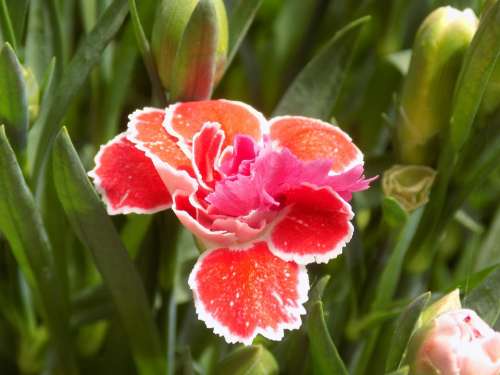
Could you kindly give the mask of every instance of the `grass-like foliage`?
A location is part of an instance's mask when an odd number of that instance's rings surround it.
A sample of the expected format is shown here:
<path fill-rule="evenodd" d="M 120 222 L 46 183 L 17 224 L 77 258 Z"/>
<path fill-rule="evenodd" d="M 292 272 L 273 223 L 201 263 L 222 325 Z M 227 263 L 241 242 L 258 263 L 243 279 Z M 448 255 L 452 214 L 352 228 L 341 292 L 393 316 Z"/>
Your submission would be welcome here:
<path fill-rule="evenodd" d="M 412 366 L 415 331 L 442 313 L 462 306 L 473 310 L 493 328 L 500 328 L 500 0 L 0 0 L 0 374 L 139 374 L 143 375 L 172 374 L 327 374 L 334 375 L 421 374 Z M 368 190 L 353 194 L 354 236 L 339 256 L 327 263 L 308 265 L 310 288 L 301 327 L 275 342 L 258 335 L 251 346 L 228 344 L 199 321 L 187 279 L 204 246 L 168 211 L 147 215 L 110 216 L 87 174 L 100 147 L 126 128 L 128 114 L 137 109 L 212 98 L 224 98 L 248 103 L 268 117 L 287 115 L 309 116 L 336 124 L 349 134 L 364 155 L 365 176 L 380 176 Z"/>

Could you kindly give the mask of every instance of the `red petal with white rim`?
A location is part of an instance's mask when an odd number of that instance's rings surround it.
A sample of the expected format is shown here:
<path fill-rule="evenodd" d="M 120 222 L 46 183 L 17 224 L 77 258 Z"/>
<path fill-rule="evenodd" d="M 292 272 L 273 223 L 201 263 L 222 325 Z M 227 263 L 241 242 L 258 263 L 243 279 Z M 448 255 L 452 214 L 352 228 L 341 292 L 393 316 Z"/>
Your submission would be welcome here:
<path fill-rule="evenodd" d="M 96 156 L 95 160 L 96 166 L 88 175 L 93 178 L 96 188 L 102 196 L 110 215 L 134 213 L 154 213 L 169 208 L 171 204 L 171 197 L 150 159 L 141 151 L 136 148 L 133 143 L 127 140 L 125 134 L 122 133 L 102 147 Z"/>
<path fill-rule="evenodd" d="M 128 138 L 153 161 L 153 163 L 168 189 L 172 192 L 178 189 L 191 192 L 196 189 L 196 184 L 192 176 L 194 176 L 191 160 L 179 146 L 179 140 L 168 133 L 163 126 L 163 122 L 165 117 L 165 111 L 160 109 L 152 108 L 145 108 L 136 111 L 129 116 L 129 121 L 127 133 Z"/>
<path fill-rule="evenodd" d="M 265 242 L 259 242 L 246 249 L 233 249 L 221 248 L 205 252 L 199 259 L 189 277 L 189 284 L 194 293 L 195 306 L 199 317 L 209 328 L 213 328 L 214 332 L 224 337 L 229 344 L 239 342 L 249 345 L 258 334 L 272 340 L 280 340 L 284 334 L 284 329 L 298 329 L 301 324 L 300 315 L 306 313 L 303 304 L 307 299 L 309 284 L 306 268 L 293 262 L 287 262 L 275 256 L 269 251 Z"/>
<path fill-rule="evenodd" d="M 202 127 L 206 122 L 214 122 L 219 123 L 226 136 L 225 141 L 225 146 L 232 144 L 234 137 L 238 134 L 243 134 L 251 136 L 256 140 L 260 140 L 267 123 L 263 115 L 250 106 L 241 102 L 224 100 L 208 100 L 203 101 L 178 103 L 167 108 L 167 116 L 164 124 L 167 130 L 173 135 L 179 138 L 183 138 L 187 142 L 191 141 L 194 136 Z"/>
<path fill-rule="evenodd" d="M 340 173 L 348 170 L 355 166 L 363 163 L 363 154 L 356 146 L 348 135 L 338 127 L 319 120 L 305 117 L 295 116 L 285 116 L 273 118 L 270 122 L 270 135 L 272 140 L 277 142 L 280 146 L 288 148 L 300 159 L 305 160 L 330 159 L 333 162 L 332 171 L 336 173 Z"/>
<path fill-rule="evenodd" d="M 353 213 L 348 203 L 329 187 L 316 187 L 306 184 L 287 192 L 284 203 L 285 207 L 283 216 L 275 221 L 270 231 L 270 249 L 277 256 L 288 261 L 294 261 L 300 264 L 316 263 L 325 263 L 339 255 L 346 244 L 350 241 L 353 231 L 353 227 L 350 221 L 353 217 Z"/>
<path fill-rule="evenodd" d="M 216 180 L 220 178 L 219 172 L 215 169 L 216 161 L 219 157 L 224 139 L 224 133 L 220 130 L 220 126 L 216 123 L 206 123 L 202 128 L 200 132 L 195 135 L 193 139 L 193 165 L 200 184 L 204 189 L 213 189 Z"/>

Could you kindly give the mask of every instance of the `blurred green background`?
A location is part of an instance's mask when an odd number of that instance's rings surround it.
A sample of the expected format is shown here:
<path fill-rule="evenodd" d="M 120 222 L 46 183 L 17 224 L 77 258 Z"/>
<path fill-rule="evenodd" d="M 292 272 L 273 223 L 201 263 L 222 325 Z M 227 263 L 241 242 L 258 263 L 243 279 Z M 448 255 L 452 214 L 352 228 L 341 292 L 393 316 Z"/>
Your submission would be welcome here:
<path fill-rule="evenodd" d="M 327 264 L 309 266 L 312 291 L 302 329 L 288 333 L 281 343 L 257 338 L 254 347 L 236 351 L 197 320 L 186 279 L 199 253 L 190 234 L 178 225 L 172 213 L 108 218 L 83 173 L 93 168 L 93 158 L 100 146 L 126 127 L 127 115 L 140 107 L 167 104 L 146 67 L 153 57 L 142 45 L 129 13 L 133 0 L 0 0 L 0 123 L 6 126 L 0 133 L 0 374 L 162 374 L 325 374 L 385 374 L 403 368 L 406 342 L 425 303 L 459 287 L 465 305 L 475 308 L 482 317 L 500 329 L 500 167 L 500 101 L 498 65 L 500 8 L 496 1 L 378 0 L 225 0 L 229 24 L 229 55 L 234 56 L 212 97 L 245 101 L 268 116 L 278 113 L 303 114 L 334 122 L 347 131 L 365 154 L 366 176 L 381 176 L 369 191 L 357 194 L 354 199 L 356 232 L 343 255 Z M 411 177 L 387 179 L 385 193 L 382 188 L 384 172 L 403 162 L 398 151 L 405 141 L 396 135 L 401 122 L 401 97 L 418 28 L 429 13 L 441 6 L 472 9 L 485 27 L 460 59 L 448 91 L 438 93 L 451 108 L 443 108 L 445 126 L 428 149 L 427 169 L 409 172 Z M 137 0 L 137 16 L 149 41 L 160 0 Z M 406 210 L 397 195 L 414 199 L 419 194 L 418 209 Z M 439 64 L 439 49 L 428 64 Z M 58 133 L 63 125 L 68 133 Z M 437 173 L 429 198 L 430 185 Z"/>

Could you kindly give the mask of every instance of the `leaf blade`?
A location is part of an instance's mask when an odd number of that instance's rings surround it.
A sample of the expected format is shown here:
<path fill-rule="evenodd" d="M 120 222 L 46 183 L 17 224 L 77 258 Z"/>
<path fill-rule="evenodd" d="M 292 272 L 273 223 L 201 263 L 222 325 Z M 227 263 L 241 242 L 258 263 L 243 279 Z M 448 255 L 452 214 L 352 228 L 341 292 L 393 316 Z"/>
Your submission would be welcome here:
<path fill-rule="evenodd" d="M 316 301 L 310 308 L 308 319 L 308 334 L 310 342 L 310 351 L 316 368 L 319 374 L 348 375 L 348 372 L 328 331 L 324 316 L 322 301 Z"/>
<path fill-rule="evenodd" d="M 165 365 L 160 346 L 160 342 L 144 288 L 141 279 L 119 237 L 110 218 L 106 213 L 102 204 L 91 185 L 86 175 L 85 171 L 65 129 L 63 129 L 56 139 L 53 152 L 53 159 L 54 177 L 58 193 L 64 209 L 72 226 L 79 236 L 81 240 L 93 254 L 96 265 L 109 289 L 112 298 L 125 330 L 128 335 L 131 349 L 138 368 L 141 374 L 164 373 Z"/>
<path fill-rule="evenodd" d="M 34 199 L 25 181 L 13 151 L 7 139 L 5 128 L 1 125 L 0 130 L 0 228 L 8 240 L 21 270 L 28 279 L 31 286 L 38 293 L 47 325 L 56 350 L 57 366 L 62 373 L 73 374 L 78 374 L 69 333 L 69 304 L 62 290 L 60 281 L 55 269 L 54 261 L 48 236 L 44 227 L 41 215 L 35 204 Z"/>
<path fill-rule="evenodd" d="M 9 44 L 5 44 L 0 51 L 0 93 L 3 93 L 0 97 L 0 123 L 6 124 L 6 129 L 8 136 L 17 155 L 20 155 L 26 146 L 29 118 L 27 93 L 26 86 L 22 71 L 22 67 L 13 50 Z"/>
<path fill-rule="evenodd" d="M 500 3 L 497 3 L 491 6 L 481 21 L 478 29 L 465 56 L 464 61 L 456 86 L 450 126 L 450 131 L 451 141 L 456 151 L 460 150 L 466 141 L 471 130 L 491 75 L 500 56 L 500 45 L 498 41 L 500 38 Z"/>
<path fill-rule="evenodd" d="M 33 144 L 32 158 L 28 160 L 33 179 L 37 183 L 42 173 L 47 157 L 60 126 L 62 120 L 72 100 L 85 82 L 92 68 L 99 60 L 104 49 L 120 28 L 128 12 L 127 0 L 114 0 L 99 19 L 96 25 L 81 44 L 66 70 L 59 84 L 49 105 L 46 115 L 40 116 L 34 126 L 40 128 L 40 136 L 32 140 Z"/>
<path fill-rule="evenodd" d="M 301 115 L 320 118 L 325 120 L 329 120 L 330 115 L 341 89 L 343 79 L 350 65 L 353 53 L 353 46 L 363 26 L 369 21 L 371 17 L 363 17 L 349 24 L 335 34 L 322 49 L 303 69 L 284 94 L 274 112 L 274 116 L 285 115 Z"/>

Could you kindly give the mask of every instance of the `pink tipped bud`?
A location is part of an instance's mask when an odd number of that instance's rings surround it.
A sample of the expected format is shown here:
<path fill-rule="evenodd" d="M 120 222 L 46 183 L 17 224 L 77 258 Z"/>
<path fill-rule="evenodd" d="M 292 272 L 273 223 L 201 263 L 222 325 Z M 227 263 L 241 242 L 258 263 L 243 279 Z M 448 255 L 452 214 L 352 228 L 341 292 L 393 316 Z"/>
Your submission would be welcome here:
<path fill-rule="evenodd" d="M 410 375 L 500 375 L 500 332 L 496 332 L 485 323 L 473 310 L 461 309 L 443 313 L 418 330 L 411 339 L 408 354 L 410 365 Z"/>

